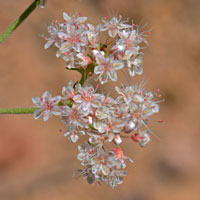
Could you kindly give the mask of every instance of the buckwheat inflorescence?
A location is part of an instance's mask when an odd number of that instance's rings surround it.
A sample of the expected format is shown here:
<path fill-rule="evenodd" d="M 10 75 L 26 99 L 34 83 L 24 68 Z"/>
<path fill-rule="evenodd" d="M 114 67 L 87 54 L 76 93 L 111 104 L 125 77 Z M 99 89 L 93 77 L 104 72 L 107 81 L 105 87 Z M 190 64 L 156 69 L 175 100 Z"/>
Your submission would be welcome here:
<path fill-rule="evenodd" d="M 49 37 L 44 36 L 46 43 L 44 49 L 48 48 L 54 44 L 58 49 L 56 56 L 63 59 L 66 63 L 67 69 L 76 70 L 82 74 L 81 81 L 74 83 L 71 80 L 62 90 L 62 96 L 51 97 L 50 91 L 46 91 L 41 98 L 34 97 L 33 102 L 37 108 L 34 114 L 35 119 L 43 117 L 44 121 L 48 120 L 51 115 L 58 115 L 64 123 L 67 124 L 68 130 L 64 135 L 74 143 L 78 141 L 80 136 L 87 135 L 88 141 L 83 144 L 78 145 L 79 155 L 76 157 L 81 161 L 82 169 L 77 170 L 78 174 L 86 178 L 89 184 L 96 182 L 107 182 L 113 189 L 123 182 L 123 177 L 128 174 L 124 170 L 127 160 L 133 162 L 130 158 L 126 157 L 121 147 L 124 138 L 128 138 L 137 143 L 142 147 L 149 143 L 152 133 L 148 126 L 150 120 L 152 115 L 159 112 L 159 101 L 154 101 L 154 94 L 144 89 L 142 84 L 139 85 L 130 83 L 119 87 L 115 87 L 118 97 L 114 99 L 107 94 L 101 94 L 97 92 L 99 85 L 95 87 L 84 82 L 90 76 L 95 75 L 102 85 L 110 81 L 117 81 L 117 71 L 125 69 L 131 77 L 137 74 L 143 74 L 143 54 L 140 49 L 149 44 L 145 37 L 148 33 L 140 31 L 139 26 L 132 24 L 128 24 L 128 20 L 121 21 L 122 16 L 111 18 L 107 17 L 101 20 L 103 23 L 96 26 L 86 23 L 87 17 L 84 17 L 79 14 L 69 15 L 63 12 L 64 22 L 60 23 L 56 20 L 53 24 L 48 27 Z M 106 42 L 102 42 L 103 35 L 106 30 L 108 32 Z"/>

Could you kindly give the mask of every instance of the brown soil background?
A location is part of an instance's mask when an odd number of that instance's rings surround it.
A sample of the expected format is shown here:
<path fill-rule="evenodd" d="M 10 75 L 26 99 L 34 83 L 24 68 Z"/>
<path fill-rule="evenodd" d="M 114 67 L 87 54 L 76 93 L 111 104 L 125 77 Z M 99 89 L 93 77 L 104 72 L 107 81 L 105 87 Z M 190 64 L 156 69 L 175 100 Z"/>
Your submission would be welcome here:
<path fill-rule="evenodd" d="M 88 22 L 97 24 L 101 21 L 101 17 L 107 15 L 107 10 L 116 13 L 122 14 L 124 18 L 132 18 L 137 23 L 143 21 L 153 28 L 148 48 L 144 50 L 144 77 L 148 82 L 145 88 L 155 91 L 158 86 L 167 102 L 161 105 L 161 112 L 154 117 L 165 121 L 162 125 L 152 122 L 150 126 L 160 138 L 160 143 L 155 139 L 145 148 L 140 148 L 134 143 L 130 141 L 124 142 L 123 146 L 126 154 L 134 159 L 134 165 L 129 164 L 127 169 L 129 173 L 124 182 L 115 191 L 106 185 L 88 185 L 84 179 L 76 179 L 72 178 L 73 171 L 80 167 L 80 162 L 76 159 L 77 151 L 77 145 L 72 144 L 60 134 L 59 129 L 67 130 L 58 118 L 52 118 L 45 124 L 42 119 L 35 121 L 31 115 L 24 115 L 16 116 L 6 115 L 0 116 L 0 200 L 103 200 L 200 200 L 200 194 L 200 117 L 200 55 L 200 0 L 70 0 L 49 0 L 45 9 L 37 8 L 15 33 L 0 46 L 0 107 L 25 107 L 32 106 L 31 97 L 40 96 L 45 90 L 49 90 L 55 95 L 60 95 L 62 87 L 70 80 L 79 80 L 79 75 L 75 72 L 66 71 L 64 61 L 55 57 L 55 48 L 43 49 L 44 41 L 39 35 L 47 33 L 47 26 L 56 18 L 61 20 L 63 11 L 70 12 L 81 11 L 84 16 L 88 16 Z M 0 32 L 4 31 L 30 4 L 32 0 L 0 0 Z M 100 90 L 112 91 L 113 84 L 108 84 Z M 133 82 L 141 80 L 133 77 Z M 124 79 L 120 77 L 118 84 Z"/>

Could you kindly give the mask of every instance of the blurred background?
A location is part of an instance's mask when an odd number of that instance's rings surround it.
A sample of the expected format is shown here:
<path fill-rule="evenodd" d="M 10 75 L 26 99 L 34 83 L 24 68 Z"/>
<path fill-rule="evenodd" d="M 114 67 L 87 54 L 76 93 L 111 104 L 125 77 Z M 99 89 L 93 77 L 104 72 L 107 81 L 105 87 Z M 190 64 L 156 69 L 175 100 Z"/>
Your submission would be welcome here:
<path fill-rule="evenodd" d="M 62 200 L 66 199 L 73 200 L 122 200 L 200 200 L 200 194 L 200 116 L 200 54 L 200 0 L 54 0 L 49 0 L 44 9 L 37 8 L 31 15 L 0 47 L 0 107 L 28 107 L 33 105 L 31 98 L 35 96 L 41 96 L 45 90 L 50 90 L 54 96 L 61 94 L 61 89 L 70 79 L 75 81 L 80 78 L 77 72 L 66 71 L 64 61 L 55 57 L 56 49 L 53 47 L 47 50 L 42 49 L 45 43 L 40 34 L 47 34 L 47 26 L 55 19 L 62 20 L 62 12 L 81 12 L 84 16 L 88 16 L 88 22 L 96 24 L 101 23 L 101 18 L 111 13 L 121 14 L 126 20 L 127 16 L 137 24 L 141 22 L 152 28 L 151 35 L 148 39 L 150 46 L 144 50 L 144 74 L 142 78 L 134 77 L 132 81 L 137 82 L 143 79 L 147 80 L 146 88 L 153 91 L 160 87 L 162 96 L 167 100 L 161 105 L 161 112 L 154 117 L 165 121 L 161 124 L 153 122 L 149 126 L 159 138 L 160 142 L 155 139 L 145 148 L 141 148 L 136 144 L 130 141 L 124 142 L 123 146 L 126 155 L 134 159 L 135 163 L 127 167 L 129 174 L 117 189 L 113 190 L 107 185 L 90 185 L 82 178 L 77 179 L 72 177 L 73 171 L 80 167 L 80 162 L 75 158 L 78 152 L 77 146 L 68 141 L 59 130 L 68 130 L 63 123 L 55 117 L 44 123 L 42 119 L 35 121 L 32 115 L 22 115 L 18 116 L 0 115 L 0 200 Z M 0 0 L 0 34 L 31 4 L 32 0 Z M 99 89 L 101 91 L 112 91 L 115 84 L 111 83 Z M 124 81 L 123 77 L 119 77 L 119 83 Z M 83 137 L 80 142 L 84 141 Z"/>

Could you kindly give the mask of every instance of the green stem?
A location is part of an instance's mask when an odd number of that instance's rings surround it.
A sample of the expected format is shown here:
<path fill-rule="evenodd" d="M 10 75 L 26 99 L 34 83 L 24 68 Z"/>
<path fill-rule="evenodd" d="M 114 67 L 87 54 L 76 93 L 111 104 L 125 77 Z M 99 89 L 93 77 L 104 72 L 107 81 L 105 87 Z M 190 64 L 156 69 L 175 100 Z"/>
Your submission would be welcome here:
<path fill-rule="evenodd" d="M 0 44 L 6 39 L 7 39 L 12 32 L 16 29 L 17 29 L 18 26 L 31 14 L 40 3 L 40 0 L 35 0 L 20 16 L 14 23 L 10 25 L 6 31 L 0 36 Z"/>
<path fill-rule="evenodd" d="M 0 114 L 33 114 L 36 109 L 37 108 L 0 108 Z"/>

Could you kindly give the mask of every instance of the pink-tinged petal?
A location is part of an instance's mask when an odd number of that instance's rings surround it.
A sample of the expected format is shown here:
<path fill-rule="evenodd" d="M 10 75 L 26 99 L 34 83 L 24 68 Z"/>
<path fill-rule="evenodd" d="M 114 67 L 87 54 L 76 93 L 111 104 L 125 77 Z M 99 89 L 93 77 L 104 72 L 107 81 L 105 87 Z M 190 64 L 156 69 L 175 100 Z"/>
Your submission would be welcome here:
<path fill-rule="evenodd" d="M 33 96 L 32 101 L 35 105 L 40 106 L 41 102 L 41 99 L 38 97 L 34 97 Z"/>
<path fill-rule="evenodd" d="M 96 60 L 98 64 L 103 65 L 104 65 L 106 60 L 104 56 L 101 54 L 97 54 L 96 56 Z"/>
<path fill-rule="evenodd" d="M 42 115 L 43 116 L 43 120 L 46 121 L 50 118 L 51 114 L 51 111 L 49 110 L 45 110 Z"/>
<path fill-rule="evenodd" d="M 95 74 L 100 74 L 104 72 L 104 66 L 103 65 L 99 65 L 95 67 L 94 70 Z"/>
<path fill-rule="evenodd" d="M 109 73 L 108 74 L 109 76 L 112 81 L 117 81 L 117 75 L 116 71 L 113 70 Z"/>
<path fill-rule="evenodd" d="M 61 51 L 64 50 L 65 50 L 71 46 L 69 42 L 65 42 L 61 44 L 60 49 Z M 59 51 L 58 54 L 62 54 L 62 52 Z"/>
<path fill-rule="evenodd" d="M 57 106 L 54 106 L 52 110 L 51 111 L 52 114 L 55 115 L 60 115 L 62 111 L 63 111 L 61 107 Z"/>
<path fill-rule="evenodd" d="M 116 60 L 115 60 L 112 65 L 112 68 L 114 68 L 114 70 L 118 70 L 123 68 L 124 66 L 124 62 Z"/>
<path fill-rule="evenodd" d="M 57 97 L 53 97 L 51 100 L 52 103 L 53 101 L 52 105 L 54 105 L 58 104 L 61 100 L 61 96 L 55 96 Z"/>
<path fill-rule="evenodd" d="M 45 91 L 43 94 L 42 98 L 47 100 L 51 99 L 51 93 L 49 91 Z"/>
<path fill-rule="evenodd" d="M 70 137 L 71 141 L 74 143 L 76 143 L 79 138 L 79 136 L 78 135 L 73 133 Z"/>
<path fill-rule="evenodd" d="M 119 37 L 125 40 L 128 38 L 128 33 L 124 31 L 119 31 L 118 33 Z"/>
<path fill-rule="evenodd" d="M 133 27 L 131 25 L 127 24 L 120 23 L 118 28 L 121 29 L 127 29 Z"/>
<path fill-rule="evenodd" d="M 43 110 L 44 109 L 37 109 L 34 113 L 34 119 L 38 119 L 42 116 Z"/>
<path fill-rule="evenodd" d="M 119 21 L 118 21 L 116 17 L 113 17 L 110 21 L 111 26 L 112 25 L 114 25 L 118 24 Z"/>
<path fill-rule="evenodd" d="M 80 37 L 81 44 L 79 45 L 83 46 L 87 45 L 85 44 L 88 43 L 88 39 L 86 37 L 82 37 L 81 39 Z"/>
<path fill-rule="evenodd" d="M 85 102 L 87 101 L 83 102 L 83 108 L 82 106 L 83 111 L 86 111 L 90 109 L 91 103 L 89 102 Z"/>
<path fill-rule="evenodd" d="M 136 30 L 133 30 L 130 35 L 129 37 L 131 40 L 135 40 L 137 34 Z"/>
<path fill-rule="evenodd" d="M 46 49 L 50 47 L 54 42 L 54 41 L 55 40 L 51 39 L 49 40 L 48 40 L 44 46 L 44 49 Z"/>
<path fill-rule="evenodd" d="M 71 22 L 72 20 L 72 18 L 65 12 L 63 12 L 63 17 L 65 21 L 66 19 L 66 22 Z"/>
<path fill-rule="evenodd" d="M 87 19 L 87 17 L 79 17 L 78 19 L 77 17 L 77 22 L 80 23 L 84 23 Z"/>
<path fill-rule="evenodd" d="M 77 103 L 82 103 L 83 99 L 82 101 L 82 96 L 80 95 L 75 95 L 73 98 L 73 100 Z"/>
<path fill-rule="evenodd" d="M 63 40 L 66 40 L 68 36 L 68 35 L 62 32 L 59 32 L 58 35 L 59 38 Z"/>
<path fill-rule="evenodd" d="M 91 105 L 95 108 L 96 108 L 100 107 L 101 103 L 97 100 L 95 102 L 95 100 L 91 102 Z"/>
<path fill-rule="evenodd" d="M 70 24 L 67 24 L 67 33 L 70 35 L 74 35 L 75 33 L 75 26 Z"/>

